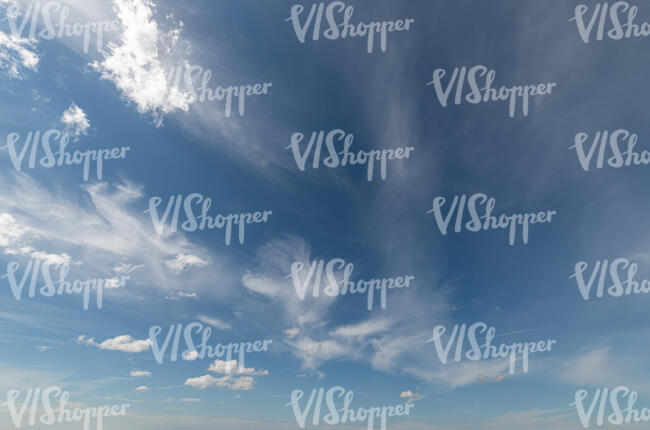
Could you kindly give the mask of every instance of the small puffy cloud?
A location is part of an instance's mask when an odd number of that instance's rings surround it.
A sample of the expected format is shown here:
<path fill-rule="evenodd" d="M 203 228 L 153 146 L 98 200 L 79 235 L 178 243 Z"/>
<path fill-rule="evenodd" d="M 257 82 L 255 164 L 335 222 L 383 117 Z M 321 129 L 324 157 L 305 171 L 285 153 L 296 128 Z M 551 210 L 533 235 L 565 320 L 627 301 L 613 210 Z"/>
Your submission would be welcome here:
<path fill-rule="evenodd" d="M 182 398 L 178 400 L 179 402 L 188 403 L 200 403 L 201 401 L 201 399 L 195 398 Z"/>
<path fill-rule="evenodd" d="M 187 361 L 192 361 L 196 360 L 199 356 L 199 355 L 198 351 L 194 350 L 190 351 L 184 351 L 182 354 L 182 358 Z"/>
<path fill-rule="evenodd" d="M 217 360 L 210 365 L 209 370 L 210 371 L 224 376 L 218 378 L 211 375 L 205 375 L 194 378 L 189 378 L 185 381 L 185 385 L 200 389 L 211 387 L 227 388 L 231 390 L 244 391 L 252 389 L 255 383 L 253 376 L 269 374 L 268 370 L 257 370 L 240 366 L 236 360 L 227 361 Z"/>
<path fill-rule="evenodd" d="M 140 386 L 136 388 L 135 391 L 147 391 L 148 389 L 148 387 L 146 386 Z"/>
<path fill-rule="evenodd" d="M 413 403 L 423 397 L 421 394 L 415 393 L 410 390 L 405 391 L 401 392 L 400 397 L 401 398 L 409 399 L 407 401 L 408 404 Z"/>
<path fill-rule="evenodd" d="M 72 102 L 70 106 L 64 111 L 60 121 L 65 124 L 65 130 L 70 136 L 78 137 L 81 135 L 87 135 L 87 132 L 90 127 L 90 123 L 88 120 L 85 112 L 73 102 Z"/>
<path fill-rule="evenodd" d="M 150 377 L 152 376 L 151 372 L 147 371 L 139 370 L 134 370 L 130 372 L 130 376 L 133 377 L 137 378 L 146 377 Z"/>
<path fill-rule="evenodd" d="M 170 296 L 165 296 L 164 298 L 165 300 L 169 300 L 178 301 L 180 297 L 181 298 L 188 298 L 197 299 L 199 298 L 198 294 L 194 292 L 190 293 L 186 293 L 179 291 Z"/>
<path fill-rule="evenodd" d="M 236 360 L 225 361 L 221 360 L 215 360 L 210 366 L 208 370 L 215 373 L 219 374 L 234 375 L 267 375 L 269 374 L 268 370 L 257 371 L 253 368 L 247 368 L 239 365 L 238 361 Z"/>
<path fill-rule="evenodd" d="M 40 345 L 35 347 L 38 352 L 44 352 L 48 350 L 53 349 L 49 346 Z"/>
<path fill-rule="evenodd" d="M 203 315 L 198 315 L 198 320 L 205 324 L 209 325 L 220 330 L 228 330 L 232 327 L 227 323 L 216 318 L 210 317 Z"/>
<path fill-rule="evenodd" d="M 130 353 L 138 353 L 146 351 L 150 349 L 152 343 L 150 339 L 142 340 L 137 340 L 128 335 L 121 335 L 111 339 L 108 339 L 98 344 L 94 340 L 94 338 L 87 339 L 83 334 L 77 338 L 77 343 L 98 347 L 99 349 L 104 350 L 120 351 Z"/>
<path fill-rule="evenodd" d="M 135 265 L 124 263 L 120 263 L 113 267 L 113 271 L 117 274 L 120 275 L 127 275 L 135 271 L 136 270 L 144 267 L 144 265 Z"/>
<path fill-rule="evenodd" d="M 196 255 L 179 253 L 175 258 L 166 261 L 165 263 L 168 269 L 173 272 L 179 273 L 188 269 L 193 268 L 199 268 L 207 266 L 209 263 L 203 259 Z"/>
<path fill-rule="evenodd" d="M 229 376 L 225 376 L 220 378 L 216 378 L 210 375 L 204 375 L 196 378 L 189 378 L 185 381 L 185 385 L 199 389 L 205 389 L 211 387 L 227 388 L 233 390 L 239 390 L 243 391 L 250 390 L 253 388 L 255 382 L 253 377 L 248 376 L 244 376 L 236 378 Z"/>

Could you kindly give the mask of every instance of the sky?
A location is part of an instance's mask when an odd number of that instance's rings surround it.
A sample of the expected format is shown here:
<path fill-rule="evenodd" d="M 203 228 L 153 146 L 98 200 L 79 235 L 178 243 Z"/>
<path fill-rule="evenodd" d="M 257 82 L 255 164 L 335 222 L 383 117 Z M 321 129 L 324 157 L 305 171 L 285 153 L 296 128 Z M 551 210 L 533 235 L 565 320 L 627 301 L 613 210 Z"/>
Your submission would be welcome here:
<path fill-rule="evenodd" d="M 599 132 L 637 137 L 635 151 L 650 150 L 646 95 L 650 89 L 646 37 L 597 39 L 598 17 L 587 43 L 583 37 L 598 1 L 588 1 L 588 11 L 576 20 L 578 1 L 368 1 L 324 2 L 319 40 L 313 38 L 319 2 L 203 0 L 0 0 L 0 400 L 16 389 L 21 400 L 30 389 L 60 386 L 79 407 L 129 403 L 126 416 L 106 417 L 104 426 L 126 430 L 230 428 L 240 430 L 300 428 L 289 402 L 295 389 L 305 393 L 301 409 L 312 391 L 340 386 L 353 393 L 354 409 L 411 404 L 410 415 L 388 418 L 388 429 L 495 429 L 571 430 L 583 428 L 573 403 L 577 391 L 624 386 L 638 392 L 637 407 L 650 406 L 648 295 L 596 296 L 597 283 L 585 301 L 575 276 L 576 264 L 585 261 L 587 282 L 597 261 L 624 259 L 637 265 L 636 282 L 650 277 L 647 165 L 595 168 L 599 150 L 608 161 L 613 144 L 597 147 L 587 170 L 581 165 L 575 137 L 586 132 L 585 153 Z M 478 322 L 495 327 L 498 344 L 555 340 L 551 351 L 530 354 L 527 373 L 519 360 L 511 374 L 507 358 L 442 363 L 432 340 L 435 326 L 444 326 L 443 347 L 454 327 Z M 434 214 L 436 196 L 445 198 L 441 216 L 446 216 L 455 196 L 481 194 L 496 199 L 494 215 L 556 211 L 550 222 L 531 224 L 526 244 L 519 233 L 510 245 L 507 230 L 455 231 L 455 215 L 443 235 Z M 210 345 L 270 340 L 267 350 L 247 353 L 243 367 L 229 373 L 227 360 L 208 357 L 157 361 L 149 330 L 160 325 L 159 347 L 172 325 L 195 323 L 211 328 Z M 447 87 L 455 68 L 478 66 L 495 71 L 494 87 L 556 83 L 549 95 L 531 96 L 526 116 L 518 103 L 512 116 L 506 101 L 455 104 L 456 87 Z M 370 310 L 366 294 L 326 295 L 323 289 L 333 281 L 325 271 L 311 274 L 322 283 L 318 298 L 308 284 L 303 300 L 297 287 L 320 261 L 352 265 L 348 281 L 413 277 L 408 287 L 388 289 L 384 307 L 377 294 Z M 105 279 L 101 309 L 93 291 L 86 310 L 82 294 L 29 295 L 30 268 L 48 266 L 55 277 L 65 268 L 67 281 Z M 382 37 L 325 37 L 328 9 L 341 24 L 343 7 L 351 6 L 350 24 L 412 20 L 409 27 Z M 341 152 L 346 138 L 353 153 L 409 148 L 408 157 L 387 160 L 384 178 L 378 160 L 369 181 L 368 164 L 328 167 L 327 135 Z M 197 217 L 208 198 L 207 215 L 250 214 L 247 225 L 233 225 L 230 241 L 224 228 L 182 228 L 188 205 Z M 67 153 L 90 151 L 86 175 L 82 160 L 47 167 L 47 139 L 54 153 L 65 140 Z M 312 133 L 324 133 L 320 163 L 314 162 L 315 143 L 301 166 Z M 440 89 L 452 91 L 446 107 L 440 102 L 434 82 L 436 69 L 445 70 Z M 310 413 L 307 428 L 366 429 L 366 423 L 312 425 Z M 215 96 L 204 101 L 191 95 L 205 78 Z M 0 430 L 15 428 L 7 404 L 0 408 Z M 650 21 L 650 8 L 639 1 L 635 24 Z M 154 222 L 173 217 L 178 195 L 179 227 Z M 82 423 L 36 426 L 36 428 L 82 428 Z M 96 157 L 116 147 L 98 171 Z M 82 31 L 74 33 L 74 23 L 89 30 L 87 47 Z M 70 30 L 57 33 L 62 13 Z M 343 270 L 337 270 L 333 282 L 344 283 Z M 10 282 L 25 280 L 23 292 Z M 239 87 L 250 86 L 242 100 Z M 645 423 L 619 426 L 640 429 Z"/>

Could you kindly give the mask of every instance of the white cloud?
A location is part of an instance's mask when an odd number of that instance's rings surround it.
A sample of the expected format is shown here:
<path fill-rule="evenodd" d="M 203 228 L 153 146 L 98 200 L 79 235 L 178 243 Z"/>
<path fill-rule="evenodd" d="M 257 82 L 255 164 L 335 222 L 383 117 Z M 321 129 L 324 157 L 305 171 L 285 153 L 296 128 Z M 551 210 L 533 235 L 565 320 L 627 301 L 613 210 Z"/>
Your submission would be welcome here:
<path fill-rule="evenodd" d="M 150 377 L 152 376 L 151 372 L 147 371 L 139 370 L 134 370 L 130 372 L 130 376 L 138 378 L 139 377 Z"/>
<path fill-rule="evenodd" d="M 187 361 L 192 361 L 196 360 L 199 356 L 199 355 L 198 351 L 194 350 L 190 351 L 184 351 L 182 354 L 182 358 Z"/>
<path fill-rule="evenodd" d="M 100 349 L 105 350 L 120 351 L 130 353 L 138 353 L 146 351 L 150 348 L 152 343 L 150 339 L 140 340 L 133 339 L 130 335 L 121 335 L 111 339 L 108 339 L 98 344 L 94 340 L 94 338 L 87 339 L 84 334 L 77 338 L 77 343 L 98 347 Z"/>
<path fill-rule="evenodd" d="M 42 261 L 43 263 L 55 266 L 70 264 L 72 259 L 67 253 L 57 254 L 53 254 L 42 251 L 39 251 L 30 246 L 23 246 L 19 248 L 8 248 L 4 251 L 6 255 L 19 255 L 28 256 L 33 259 Z"/>
<path fill-rule="evenodd" d="M 87 135 L 87 132 L 90 127 L 90 124 L 84 111 L 73 102 L 72 102 L 70 106 L 64 111 L 60 121 L 65 124 L 65 131 L 72 136 L 77 137 L 81 135 Z"/>
<path fill-rule="evenodd" d="M 384 332 L 390 328 L 393 323 L 392 320 L 385 318 L 376 318 L 371 320 L 363 321 L 357 324 L 350 325 L 339 327 L 332 333 L 337 336 L 346 337 L 365 337 L 378 334 L 379 333 Z"/>
<path fill-rule="evenodd" d="M 167 260 L 165 263 L 168 269 L 173 272 L 178 273 L 186 270 L 193 267 L 198 268 L 207 266 L 209 263 L 203 259 L 195 255 L 179 253 L 177 256 L 172 259 Z"/>
<path fill-rule="evenodd" d="M 145 259 L 155 265 L 160 265 L 160 261 L 183 252 L 198 250 L 181 235 L 159 236 L 151 226 L 151 222 L 132 210 L 133 204 L 141 204 L 140 198 L 145 197 L 141 187 L 128 182 L 111 185 L 104 183 L 98 183 L 85 186 L 80 197 L 89 201 L 90 205 L 79 205 L 75 199 L 66 198 L 43 187 L 29 176 L 21 173 L 11 173 L 8 177 L 0 175 L 0 187 L 4 190 L 0 195 L 0 246 L 15 246 L 28 234 L 43 240 L 56 241 L 86 248 L 85 255 L 92 251 L 104 253 L 109 252 L 118 256 Z M 168 278 L 166 274 L 152 268 L 152 273 L 160 275 L 159 281 L 163 282 Z"/>
<path fill-rule="evenodd" d="M 105 280 L 104 287 L 106 289 L 110 289 L 119 288 L 122 284 L 122 282 L 120 278 L 114 277 L 115 278 L 110 278 Z M 127 277 L 126 275 L 125 279 L 129 279 L 128 275 Z"/>
<path fill-rule="evenodd" d="M 113 267 L 114 272 L 120 275 L 124 275 L 129 274 L 139 269 L 144 267 L 144 265 L 134 265 L 126 263 L 120 263 Z"/>
<path fill-rule="evenodd" d="M 31 229 L 18 223 L 12 215 L 6 212 L 0 214 L 0 247 L 5 247 L 5 255 L 19 255 L 26 256 L 50 265 L 55 266 L 71 263 L 71 257 L 67 253 L 55 254 L 38 250 L 32 246 L 26 245 L 26 238 L 29 234 L 34 235 L 35 232 Z"/>
<path fill-rule="evenodd" d="M 40 345 L 35 347 L 38 352 L 44 352 L 51 349 L 53 348 L 49 346 Z"/>
<path fill-rule="evenodd" d="M 216 328 L 220 330 L 228 330 L 232 327 L 227 323 L 219 319 L 213 317 L 209 317 L 204 315 L 198 315 L 198 320 L 205 324 L 209 325 Z"/>
<path fill-rule="evenodd" d="M 146 386 L 140 386 L 136 388 L 135 391 L 148 391 L 148 387 Z"/>
<path fill-rule="evenodd" d="M 0 213 L 0 246 L 5 247 L 12 246 L 27 233 L 27 229 L 17 223 L 15 219 L 11 214 L 7 213 Z"/>
<path fill-rule="evenodd" d="M 410 390 L 405 391 L 400 393 L 400 398 L 403 398 L 408 399 L 407 402 L 409 404 L 421 399 L 423 397 L 421 394 L 415 393 Z"/>
<path fill-rule="evenodd" d="M 34 50 L 35 41 L 12 34 L 8 34 L 0 31 L 0 69 L 7 71 L 10 77 L 15 78 L 22 79 L 22 69 L 29 69 L 36 72 L 39 61 L 39 56 Z"/>
<path fill-rule="evenodd" d="M 253 376 L 264 375 L 269 375 L 268 370 L 256 370 L 253 368 L 240 367 L 236 360 L 227 361 L 219 360 L 215 360 L 210 366 L 208 370 L 223 376 L 218 378 L 211 375 L 205 375 L 194 378 L 188 378 L 184 384 L 201 390 L 210 387 L 227 388 L 233 390 L 249 390 L 253 388 L 255 383 Z"/>
<path fill-rule="evenodd" d="M 121 35 L 120 45 L 109 43 L 108 50 L 102 61 L 91 64 L 100 73 L 102 78 L 112 81 L 127 100 L 134 103 L 140 113 L 151 112 L 157 125 L 161 125 L 163 115 L 179 109 L 185 111 L 189 109 L 189 95 L 181 91 L 176 87 L 170 86 L 159 53 L 160 47 L 170 40 L 161 31 L 153 16 L 155 4 L 150 0 L 114 0 L 114 9 L 122 24 L 123 31 Z M 171 34 L 177 34 L 170 39 L 172 45 L 178 38 L 179 27 L 171 30 Z"/>
<path fill-rule="evenodd" d="M 248 376 L 244 376 L 236 378 L 229 376 L 225 376 L 220 378 L 216 378 L 210 375 L 205 375 L 195 378 L 189 378 L 185 381 L 185 385 L 200 389 L 211 387 L 227 388 L 233 390 L 251 390 L 253 387 L 255 382 L 253 377 Z"/>
<path fill-rule="evenodd" d="M 220 360 L 215 360 L 210 366 L 208 370 L 215 373 L 229 375 L 233 376 L 240 375 L 267 375 L 269 374 L 268 370 L 257 371 L 253 368 L 247 368 L 239 365 L 237 360 L 226 361 Z"/>
<path fill-rule="evenodd" d="M 297 295 L 290 275 L 292 264 L 299 262 L 308 268 L 312 260 L 307 243 L 299 238 L 291 236 L 271 241 L 260 248 L 256 257 L 258 269 L 247 273 L 242 278 L 242 284 L 250 291 L 264 296 L 283 311 L 279 315 L 275 314 L 265 324 L 281 324 L 285 327 L 284 334 L 294 356 L 301 360 L 303 369 L 317 372 L 318 367 L 331 360 L 369 360 L 375 369 L 390 371 L 405 369 L 400 358 L 405 351 L 411 352 L 417 347 L 424 349 L 424 340 L 412 334 L 419 331 L 412 326 L 421 324 L 420 319 L 412 317 L 426 312 L 414 307 L 411 301 L 403 293 L 405 305 L 400 309 L 396 299 L 391 296 L 391 309 L 386 311 L 389 316 L 361 321 L 333 329 L 328 321 L 333 305 L 344 297 L 331 297 L 324 294 L 314 297 L 309 289 L 302 301 Z M 330 282 L 323 273 L 320 285 L 325 286 Z M 400 330 L 393 329 L 400 322 Z"/>

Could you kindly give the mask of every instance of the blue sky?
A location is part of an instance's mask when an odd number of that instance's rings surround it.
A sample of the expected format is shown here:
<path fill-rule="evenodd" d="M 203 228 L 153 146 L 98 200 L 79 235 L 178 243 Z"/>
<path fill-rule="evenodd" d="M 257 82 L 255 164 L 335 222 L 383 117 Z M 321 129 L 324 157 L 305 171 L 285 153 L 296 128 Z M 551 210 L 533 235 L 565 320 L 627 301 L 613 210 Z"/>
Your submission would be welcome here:
<path fill-rule="evenodd" d="M 71 392 L 74 400 L 89 405 L 131 402 L 128 416 L 105 420 L 126 429 L 212 428 L 222 425 L 241 430 L 298 428 L 290 408 L 285 406 L 292 391 L 340 385 L 353 392 L 356 408 L 406 403 L 403 392 L 415 393 L 411 416 L 391 419 L 389 429 L 581 429 L 571 402 L 576 390 L 625 385 L 639 392 L 639 406 L 649 405 L 647 298 L 644 294 L 583 300 L 572 276 L 576 263 L 625 258 L 638 263 L 637 281 L 650 276 L 645 166 L 582 170 L 572 147 L 576 133 L 623 129 L 638 135 L 637 152 L 650 148 L 646 104 L 648 59 L 645 38 L 583 42 L 572 19 L 577 2 L 353 1 L 354 23 L 415 18 L 411 30 L 389 33 L 386 52 L 367 53 L 364 37 L 299 42 L 288 19 L 294 2 L 217 1 L 67 0 L 71 22 L 121 21 L 119 30 L 106 33 L 102 53 L 92 43 L 85 53 L 80 37 L 12 39 L 8 20 L 0 21 L 0 138 L 3 148 L 11 132 L 20 134 L 19 148 L 30 131 L 64 130 L 75 135 L 68 150 L 131 147 L 125 159 L 105 161 L 102 179 L 83 180 L 81 166 L 15 170 L 7 150 L 0 151 L 0 273 L 13 261 L 62 259 L 70 262 L 70 279 L 130 277 L 125 287 L 105 290 L 104 308 L 83 310 L 79 295 L 14 299 L 7 277 L 0 280 L 0 392 L 57 385 Z M 241 390 L 232 385 L 195 388 L 185 381 L 210 374 L 211 359 L 157 363 L 146 343 L 151 325 L 190 324 L 201 316 L 214 324 L 209 344 L 273 339 L 268 352 L 247 354 L 246 367 L 256 371 Z M 434 325 L 471 324 L 480 320 L 494 327 L 505 343 L 557 339 L 552 352 L 531 355 L 529 373 L 507 374 L 507 360 L 441 364 L 429 339 Z M 441 234 L 430 212 L 434 197 L 477 193 L 496 198 L 496 213 L 558 211 L 552 223 L 532 225 L 528 244 L 509 245 L 504 230 Z M 496 86 L 557 82 L 551 95 L 532 98 L 528 116 L 509 117 L 506 102 L 441 106 L 430 83 L 434 69 L 480 65 L 496 70 Z M 355 264 L 352 280 L 414 275 L 412 287 L 389 291 L 387 307 L 366 310 L 365 295 L 297 299 L 289 274 L 292 263 L 336 258 Z M 338 129 L 353 134 L 355 150 L 415 147 L 410 159 L 389 161 L 386 180 L 367 181 L 364 166 L 299 170 L 288 147 L 292 135 Z M 157 234 L 147 212 L 150 197 L 194 194 L 212 198 L 211 214 L 273 211 L 268 223 L 246 225 L 245 243 L 225 245 L 222 229 Z M 247 97 L 244 114 L 225 115 L 223 101 L 190 102 L 163 78 L 166 72 L 186 63 L 211 71 L 210 88 L 272 82 L 267 94 Z M 32 0 L 0 0 L 3 16 L 15 4 L 24 12 Z M 129 339 L 112 350 L 101 342 L 127 335 Z M 1 409 L 0 429 L 13 428 L 6 408 Z M 637 21 L 650 20 L 650 11 L 640 3 Z M 130 376 L 140 370 L 151 376 Z"/>

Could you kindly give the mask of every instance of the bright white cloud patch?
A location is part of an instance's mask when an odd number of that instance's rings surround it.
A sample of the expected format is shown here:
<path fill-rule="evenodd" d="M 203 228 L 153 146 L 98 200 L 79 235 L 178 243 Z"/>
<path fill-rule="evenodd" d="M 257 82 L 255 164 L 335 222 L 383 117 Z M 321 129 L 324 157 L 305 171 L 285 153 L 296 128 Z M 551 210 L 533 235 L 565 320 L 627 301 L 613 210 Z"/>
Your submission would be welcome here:
<path fill-rule="evenodd" d="M 130 376 L 133 377 L 139 378 L 142 377 L 150 377 L 152 376 L 151 372 L 147 371 L 139 370 L 134 370 L 130 372 Z"/>
<path fill-rule="evenodd" d="M 233 390 L 249 390 L 253 388 L 255 383 L 253 376 L 269 374 L 268 370 L 257 370 L 240 366 L 236 360 L 227 361 L 219 360 L 215 360 L 210 366 L 208 370 L 223 376 L 218 378 L 211 375 L 205 375 L 194 378 L 189 378 L 185 381 L 185 385 L 200 389 L 204 389 L 210 387 L 227 388 Z"/>
<path fill-rule="evenodd" d="M 5 248 L 4 253 L 7 255 L 17 255 L 26 256 L 31 258 L 53 266 L 67 264 L 71 264 L 71 258 L 67 253 L 54 254 L 38 250 L 31 246 L 25 244 L 25 237 L 30 230 L 29 228 L 23 226 L 16 221 L 13 216 L 8 213 L 0 213 L 0 246 Z"/>
<path fill-rule="evenodd" d="M 160 47 L 169 52 L 167 42 L 172 45 L 177 41 L 180 28 L 172 29 L 169 33 L 175 37 L 168 38 L 159 28 L 158 24 L 153 17 L 155 4 L 150 0 L 114 0 L 114 9 L 122 24 L 123 31 L 119 45 L 110 42 L 103 61 L 90 64 L 101 73 L 102 78 L 112 81 L 125 98 L 136 105 L 138 112 L 153 114 L 156 125 L 162 125 L 163 115 L 179 109 L 185 111 L 189 109 L 189 95 L 169 85 L 164 67 L 159 56 Z"/>
<path fill-rule="evenodd" d="M 32 259 L 41 261 L 42 263 L 51 265 L 52 266 L 56 266 L 70 264 L 72 259 L 67 253 L 57 254 L 53 254 L 37 250 L 30 246 L 23 246 L 18 248 L 8 248 L 4 251 L 6 255 L 17 255 L 28 256 Z"/>
<path fill-rule="evenodd" d="M 121 335 L 111 339 L 108 339 L 98 344 L 94 340 L 94 338 L 87 339 L 83 334 L 77 338 L 77 343 L 98 347 L 99 349 L 106 350 L 120 351 L 130 353 L 140 353 L 149 350 L 152 344 L 150 339 L 144 340 L 137 340 L 128 335 Z"/>
<path fill-rule="evenodd" d="M 184 351 L 182 354 L 182 358 L 187 361 L 192 361 L 196 360 L 199 356 L 199 355 L 198 351 L 194 350 L 190 350 L 192 351 Z"/>
<path fill-rule="evenodd" d="M 0 31 L 0 69 L 4 70 L 8 73 L 10 77 L 15 78 L 22 79 L 22 69 L 29 69 L 35 71 L 39 63 L 39 57 L 33 50 L 35 42 L 25 38 L 12 34 L 8 34 Z"/>
<path fill-rule="evenodd" d="M 251 390 L 253 387 L 255 382 L 254 378 L 247 376 L 236 378 L 231 377 L 233 376 L 225 376 L 220 378 L 216 378 L 210 375 L 204 375 L 196 378 L 189 378 L 185 381 L 185 385 L 199 389 L 204 389 L 211 387 L 227 388 L 233 390 Z"/>
<path fill-rule="evenodd" d="M 65 131 L 72 136 L 77 137 L 81 135 L 87 135 L 87 132 L 90 127 L 90 123 L 84 111 L 73 102 L 72 102 L 70 106 L 64 111 L 60 121 L 65 125 Z"/>
<path fill-rule="evenodd" d="M 166 266 L 170 271 L 178 273 L 187 270 L 191 268 L 199 268 L 207 266 L 208 262 L 196 255 L 179 253 L 175 258 L 166 261 Z"/>
<path fill-rule="evenodd" d="M 240 375 L 267 375 L 269 374 L 268 370 L 263 370 L 257 371 L 253 368 L 247 368 L 239 365 L 238 361 L 236 360 L 225 361 L 221 360 L 215 360 L 210 366 L 208 370 L 215 373 L 229 375 L 233 376 Z"/>
<path fill-rule="evenodd" d="M 148 387 L 146 386 L 140 386 L 136 388 L 135 391 L 147 391 L 148 389 Z"/>
<path fill-rule="evenodd" d="M 0 247 L 7 247 L 15 244 L 17 240 L 21 239 L 26 233 L 26 229 L 17 223 L 13 216 L 8 213 L 2 213 L 0 216 Z"/>

